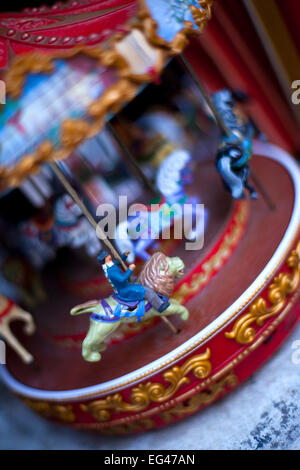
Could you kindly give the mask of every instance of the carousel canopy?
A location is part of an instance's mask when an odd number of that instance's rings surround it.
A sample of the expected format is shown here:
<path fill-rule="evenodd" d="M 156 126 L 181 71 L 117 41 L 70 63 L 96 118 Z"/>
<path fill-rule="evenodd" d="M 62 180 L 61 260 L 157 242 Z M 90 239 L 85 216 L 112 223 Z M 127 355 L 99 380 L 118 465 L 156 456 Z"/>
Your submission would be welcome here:
<path fill-rule="evenodd" d="M 108 116 L 119 111 L 123 105 L 134 98 L 141 85 L 155 80 L 170 57 L 181 53 L 187 42 L 187 36 L 202 31 L 211 16 L 212 0 L 106 0 L 102 1 L 84 0 L 75 0 L 71 2 L 52 6 L 28 9 L 21 13 L 4 13 L 0 15 L 0 61 L 2 84 L 6 90 L 6 97 L 3 101 L 0 114 L 0 183 L 2 188 L 19 185 L 24 178 L 37 171 L 44 162 L 64 159 L 85 140 L 99 133 Z"/>

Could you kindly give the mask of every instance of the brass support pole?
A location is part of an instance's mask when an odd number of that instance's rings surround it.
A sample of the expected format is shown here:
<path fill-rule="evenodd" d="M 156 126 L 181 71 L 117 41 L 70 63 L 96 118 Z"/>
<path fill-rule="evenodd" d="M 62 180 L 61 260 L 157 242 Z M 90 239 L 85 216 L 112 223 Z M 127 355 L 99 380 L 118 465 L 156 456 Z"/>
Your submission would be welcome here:
<path fill-rule="evenodd" d="M 217 123 L 222 130 L 225 135 L 230 136 L 231 134 L 230 130 L 227 127 L 215 106 L 211 98 L 201 83 L 191 65 L 184 55 L 185 54 L 181 54 L 180 56 L 183 63 L 185 67 L 191 76 L 198 87 L 206 102 L 214 116 L 215 119 Z"/>
<path fill-rule="evenodd" d="M 254 183 L 258 190 L 261 194 L 265 202 L 270 210 L 272 211 L 276 209 L 276 207 L 269 195 L 261 183 L 258 177 L 254 173 L 251 169 L 251 177 Z"/>
<path fill-rule="evenodd" d="M 143 172 L 137 163 L 136 160 L 130 151 L 116 131 L 113 126 L 110 122 L 109 122 L 108 121 L 107 126 L 114 138 L 120 147 L 125 156 L 136 174 L 146 187 L 151 191 L 154 196 L 158 196 L 158 191 L 156 190 L 154 186 L 151 182 Z"/>
<path fill-rule="evenodd" d="M 53 171 L 75 203 L 79 206 L 83 213 L 94 228 L 100 232 L 102 236 L 101 238 L 112 254 L 121 264 L 124 269 L 127 270 L 127 267 L 117 251 L 112 244 L 100 227 L 90 212 L 77 193 L 71 185 L 60 168 L 57 162 L 49 162 L 50 165 Z"/>

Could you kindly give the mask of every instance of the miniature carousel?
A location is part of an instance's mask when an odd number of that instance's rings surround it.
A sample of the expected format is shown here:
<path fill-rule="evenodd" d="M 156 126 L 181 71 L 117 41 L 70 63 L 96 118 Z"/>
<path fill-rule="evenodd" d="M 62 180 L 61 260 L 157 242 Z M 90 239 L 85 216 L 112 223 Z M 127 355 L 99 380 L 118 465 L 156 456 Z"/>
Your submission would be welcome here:
<path fill-rule="evenodd" d="M 200 410 L 226 394 L 252 374 L 279 346 L 299 319 L 300 249 L 299 225 L 300 197 L 300 173 L 296 162 L 284 150 L 269 143 L 243 109 L 247 96 L 225 89 L 209 95 L 183 52 L 190 36 L 200 34 L 211 17 L 212 0 L 169 1 L 123 0 L 80 1 L 0 16 L 2 82 L 6 85 L 7 96 L 0 113 L 0 187 L 1 272 L 0 333 L 6 344 L 6 364 L 0 366 L 2 381 L 30 408 L 45 418 L 77 428 L 108 434 L 121 434 L 144 431 L 169 424 Z M 174 227 L 184 223 L 184 236 L 178 236 Z M 114 217 L 107 217 L 113 207 Z"/>

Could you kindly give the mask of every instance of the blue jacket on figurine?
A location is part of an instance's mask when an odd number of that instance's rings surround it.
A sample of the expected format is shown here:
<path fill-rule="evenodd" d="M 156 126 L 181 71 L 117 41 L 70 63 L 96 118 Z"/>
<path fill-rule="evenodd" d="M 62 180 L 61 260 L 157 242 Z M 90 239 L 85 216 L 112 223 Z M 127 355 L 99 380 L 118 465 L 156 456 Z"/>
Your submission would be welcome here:
<path fill-rule="evenodd" d="M 102 265 L 106 276 L 113 288 L 117 297 L 121 300 L 127 302 L 131 302 L 140 301 L 144 300 L 145 296 L 145 290 L 143 286 L 139 284 L 134 284 L 130 283 L 130 278 L 133 272 L 129 267 L 125 273 L 119 268 L 119 262 L 115 261 L 111 266 L 107 265 Z M 123 254 L 122 256 L 123 260 L 125 257 Z"/>

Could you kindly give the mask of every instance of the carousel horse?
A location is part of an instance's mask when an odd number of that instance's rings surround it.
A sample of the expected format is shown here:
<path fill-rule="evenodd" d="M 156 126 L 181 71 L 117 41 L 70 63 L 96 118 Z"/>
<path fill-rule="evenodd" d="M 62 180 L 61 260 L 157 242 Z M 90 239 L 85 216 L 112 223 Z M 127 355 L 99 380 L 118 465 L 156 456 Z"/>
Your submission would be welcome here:
<path fill-rule="evenodd" d="M 30 313 L 27 312 L 22 309 L 12 301 L 0 294 L 0 335 L 11 348 L 17 353 L 24 363 L 28 364 L 32 363 L 34 359 L 32 355 L 25 349 L 12 332 L 10 328 L 10 323 L 13 321 L 21 321 L 25 323 L 24 331 L 28 335 L 34 334 L 36 327 L 33 319 Z"/>
<path fill-rule="evenodd" d="M 83 215 L 81 210 L 69 195 L 65 194 L 56 200 L 54 205 L 53 216 L 47 218 L 45 221 L 41 222 L 36 218 L 31 219 L 21 224 L 20 230 L 22 243 L 26 254 L 36 268 L 41 268 L 48 262 L 55 258 L 57 248 L 68 246 L 74 248 L 84 247 L 89 256 L 95 256 L 101 248 L 101 243 L 98 238 L 95 231 Z"/>
<path fill-rule="evenodd" d="M 138 279 L 138 283 L 144 286 L 149 287 L 162 297 L 168 299 L 170 305 L 161 313 L 154 309 L 147 300 L 140 301 L 135 303 L 122 301 L 114 295 L 99 301 L 90 301 L 75 307 L 70 311 L 71 315 L 77 315 L 85 313 L 91 313 L 89 330 L 82 344 L 82 355 L 85 360 L 91 362 L 96 362 L 101 360 L 101 354 L 107 347 L 106 343 L 114 331 L 123 323 L 132 323 L 133 321 L 148 320 L 153 317 L 158 316 L 166 316 L 175 314 L 179 314 L 182 320 L 187 321 L 189 314 L 188 310 L 177 301 L 171 298 L 174 289 L 175 279 L 182 277 L 184 269 L 184 263 L 180 258 L 176 257 L 170 258 L 159 252 L 154 254 L 151 258 L 145 265 Z"/>
<path fill-rule="evenodd" d="M 188 232 L 185 237 L 192 242 L 203 235 L 208 216 L 208 212 L 204 208 L 204 221 L 201 215 L 199 206 L 200 202 L 197 197 L 189 198 L 184 189 L 184 185 L 192 183 L 191 158 L 189 152 L 182 150 L 175 150 L 166 157 L 161 164 L 158 170 L 156 178 L 156 185 L 163 198 L 163 202 L 155 207 L 149 206 L 148 210 L 139 210 L 134 216 L 130 216 L 118 225 L 115 232 L 115 239 L 117 247 L 121 253 L 127 251 L 131 251 L 127 262 L 132 263 L 137 256 L 146 262 L 152 256 L 148 253 L 148 249 L 157 245 L 157 241 L 160 235 L 165 229 L 169 228 L 174 224 L 176 220 L 182 219 L 184 214 L 185 220 L 189 222 Z"/>
<path fill-rule="evenodd" d="M 217 110 L 230 132 L 230 135 L 223 136 L 218 151 L 216 159 L 216 167 L 222 178 L 226 188 L 231 192 L 233 198 L 237 199 L 241 199 L 245 197 L 244 189 L 247 188 L 252 199 L 257 199 L 257 194 L 253 186 L 249 183 L 250 169 L 249 164 L 252 153 L 252 144 L 253 140 L 256 136 L 263 137 L 253 121 L 242 114 L 240 110 L 235 107 L 237 100 L 232 92 L 226 89 L 213 94 L 213 102 Z"/>

